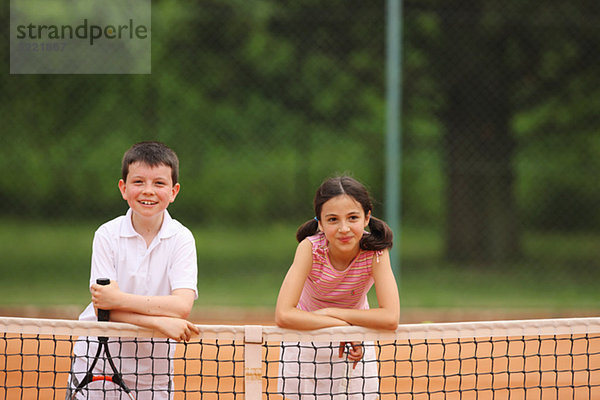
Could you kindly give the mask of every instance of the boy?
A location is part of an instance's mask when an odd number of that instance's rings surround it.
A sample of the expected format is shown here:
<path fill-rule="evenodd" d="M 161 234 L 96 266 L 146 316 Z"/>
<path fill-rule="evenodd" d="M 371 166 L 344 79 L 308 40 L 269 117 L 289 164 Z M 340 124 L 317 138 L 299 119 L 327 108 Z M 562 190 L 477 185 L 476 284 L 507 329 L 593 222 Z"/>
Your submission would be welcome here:
<path fill-rule="evenodd" d="M 90 283 L 92 302 L 80 315 L 79 320 L 95 321 L 98 309 L 110 310 L 110 320 L 135 324 L 156 330 L 176 341 L 189 340 L 193 333 L 198 333 L 197 327 L 186 320 L 197 297 L 197 263 L 195 241 L 190 231 L 170 216 L 166 209 L 175 200 L 180 188 L 178 181 L 178 158 L 170 148 L 159 142 L 144 142 L 133 145 L 124 155 L 122 165 L 122 178 L 118 184 L 122 196 L 129 206 L 127 213 L 102 225 L 94 235 Z M 117 368 L 126 384 L 138 400 L 145 398 L 168 399 L 171 383 L 169 373 L 172 369 L 170 361 L 174 347 L 162 339 L 139 343 L 125 339 L 120 343 L 109 341 L 109 346 Z M 97 349 L 95 339 L 87 343 L 82 337 L 74 346 L 74 361 L 67 395 L 69 399 L 89 367 Z M 92 384 L 77 393 L 78 398 L 121 398 L 122 394 L 114 384 L 105 383 L 105 392 L 91 389 L 101 387 L 101 382 Z M 108 364 L 100 360 L 95 367 L 96 374 L 113 374 Z M 110 284 L 105 286 L 96 284 L 96 278 L 110 278 Z"/>

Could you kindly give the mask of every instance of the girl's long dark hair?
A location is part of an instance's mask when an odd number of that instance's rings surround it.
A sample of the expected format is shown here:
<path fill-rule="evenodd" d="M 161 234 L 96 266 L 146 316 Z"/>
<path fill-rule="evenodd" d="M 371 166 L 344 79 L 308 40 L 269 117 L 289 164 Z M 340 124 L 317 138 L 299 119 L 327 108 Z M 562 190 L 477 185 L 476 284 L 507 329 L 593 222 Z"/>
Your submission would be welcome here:
<path fill-rule="evenodd" d="M 316 192 L 313 203 L 316 217 L 320 218 L 323 204 L 330 199 L 340 195 L 348 195 L 358 202 L 362 207 L 365 215 L 372 211 L 372 203 L 368 192 L 364 186 L 353 178 L 348 176 L 338 176 L 340 177 L 330 178 L 323 182 Z M 392 247 L 393 241 L 393 233 L 387 224 L 383 221 L 370 215 L 371 217 L 368 225 L 370 234 L 364 234 L 360 242 L 360 248 L 364 250 L 381 250 Z M 297 231 L 296 235 L 296 239 L 300 242 L 309 236 L 312 236 L 318 232 L 318 221 L 313 218 L 300 226 Z"/>

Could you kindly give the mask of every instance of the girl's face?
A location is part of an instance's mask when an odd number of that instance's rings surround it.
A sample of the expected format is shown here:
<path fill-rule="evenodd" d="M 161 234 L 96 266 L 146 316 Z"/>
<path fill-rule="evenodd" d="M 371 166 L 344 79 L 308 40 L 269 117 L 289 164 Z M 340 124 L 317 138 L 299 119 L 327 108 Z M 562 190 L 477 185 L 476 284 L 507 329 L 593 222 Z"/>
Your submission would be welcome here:
<path fill-rule="evenodd" d="M 364 229 L 368 224 L 370 216 L 370 211 L 366 216 L 360 203 L 350 196 L 346 195 L 340 195 L 330 199 L 323 204 L 319 221 L 319 228 L 325 235 L 329 243 L 330 250 L 334 250 L 343 253 L 356 253 L 359 249 L 359 243 L 363 235 Z"/>
<path fill-rule="evenodd" d="M 171 168 L 162 164 L 155 167 L 151 167 L 144 163 L 138 162 L 130 164 L 126 182 L 120 179 L 119 186 L 123 197 L 136 215 L 140 217 L 149 218 L 156 216 L 162 216 L 162 213 L 175 198 L 179 190 L 179 184 L 172 185 Z"/>

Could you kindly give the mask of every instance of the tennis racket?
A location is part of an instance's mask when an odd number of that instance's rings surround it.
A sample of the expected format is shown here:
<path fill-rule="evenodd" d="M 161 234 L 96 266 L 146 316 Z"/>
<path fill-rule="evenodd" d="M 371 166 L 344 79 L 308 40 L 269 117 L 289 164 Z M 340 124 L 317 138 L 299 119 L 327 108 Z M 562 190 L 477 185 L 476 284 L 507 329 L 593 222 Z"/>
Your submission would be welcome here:
<path fill-rule="evenodd" d="M 102 381 L 112 382 L 119 387 L 128 395 L 131 400 L 135 400 L 130 390 L 122 379 L 122 375 L 118 371 L 111 356 L 108 345 L 108 337 L 98 336 L 98 348 L 95 356 L 84 378 L 78 385 L 72 394 L 71 400 L 75 400 L 77 394 L 89 384 L 93 382 Z M 103 348 L 107 359 L 113 372 L 113 375 L 94 375 L 93 370 L 98 361 Z M 110 310 L 102 310 L 98 309 L 98 321 L 109 321 Z M 96 282 L 100 285 L 108 285 L 111 280 L 104 278 L 99 278 Z"/>

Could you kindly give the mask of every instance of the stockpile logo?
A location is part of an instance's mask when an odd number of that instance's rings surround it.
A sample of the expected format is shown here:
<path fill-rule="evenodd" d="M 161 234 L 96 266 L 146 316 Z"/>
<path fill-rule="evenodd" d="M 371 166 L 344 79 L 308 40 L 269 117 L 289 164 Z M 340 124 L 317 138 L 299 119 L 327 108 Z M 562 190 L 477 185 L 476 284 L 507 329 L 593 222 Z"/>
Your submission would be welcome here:
<path fill-rule="evenodd" d="M 151 68 L 151 0 L 11 0 L 10 70 L 11 74 L 150 74 Z"/>

